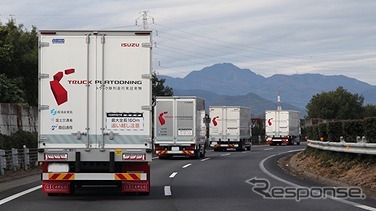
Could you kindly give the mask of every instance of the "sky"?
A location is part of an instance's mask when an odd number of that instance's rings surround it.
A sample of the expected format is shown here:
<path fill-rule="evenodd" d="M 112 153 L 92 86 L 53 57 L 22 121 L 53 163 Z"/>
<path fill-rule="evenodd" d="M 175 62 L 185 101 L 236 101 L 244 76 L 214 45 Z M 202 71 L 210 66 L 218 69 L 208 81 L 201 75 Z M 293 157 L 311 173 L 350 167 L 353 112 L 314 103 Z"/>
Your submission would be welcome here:
<path fill-rule="evenodd" d="M 62 1 L 40 0 L 0 0 L 0 18 L 2 25 L 12 18 L 29 30 L 34 26 L 38 29 L 81 29 L 104 30 L 137 30 L 143 28 L 142 12 L 147 10 L 147 28 L 153 31 L 153 70 L 159 74 L 175 77 L 185 77 L 189 72 L 220 63 L 232 63 L 240 68 L 249 69 L 257 74 L 267 77 L 277 74 L 294 74 L 317 73 L 328 75 L 344 75 L 376 86 L 376 0 L 223 0 L 66 0 Z"/>

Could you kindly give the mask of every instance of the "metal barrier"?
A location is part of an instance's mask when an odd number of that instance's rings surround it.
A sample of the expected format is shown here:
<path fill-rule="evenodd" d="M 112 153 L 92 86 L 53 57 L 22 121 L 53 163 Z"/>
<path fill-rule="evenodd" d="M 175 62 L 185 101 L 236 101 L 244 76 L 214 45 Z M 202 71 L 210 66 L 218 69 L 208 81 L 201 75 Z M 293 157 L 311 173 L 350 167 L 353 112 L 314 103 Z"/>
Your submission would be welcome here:
<path fill-rule="evenodd" d="M 6 171 L 10 171 L 14 172 L 19 170 L 22 169 L 26 171 L 33 167 L 34 167 L 38 166 L 37 159 L 37 149 L 31 149 L 27 148 L 19 149 L 14 149 L 14 148 L 10 150 L 1 150 L 0 148 L 0 176 L 4 175 Z"/>
<path fill-rule="evenodd" d="M 318 149 L 331 151 L 340 152 L 352 153 L 363 154 L 376 155 L 376 143 L 366 143 L 365 140 L 354 143 L 345 142 L 344 143 L 343 138 L 341 142 L 328 142 L 320 141 L 308 140 L 307 142 L 307 146 Z"/>

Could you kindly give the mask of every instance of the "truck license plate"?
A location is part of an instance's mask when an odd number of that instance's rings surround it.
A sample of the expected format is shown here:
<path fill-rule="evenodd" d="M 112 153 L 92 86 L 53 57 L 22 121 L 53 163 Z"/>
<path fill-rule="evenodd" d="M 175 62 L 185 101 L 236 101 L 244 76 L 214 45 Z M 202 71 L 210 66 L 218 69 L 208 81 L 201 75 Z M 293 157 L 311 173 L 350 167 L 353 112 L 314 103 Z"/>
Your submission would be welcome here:
<path fill-rule="evenodd" d="M 172 147 L 172 151 L 179 151 L 179 147 Z"/>

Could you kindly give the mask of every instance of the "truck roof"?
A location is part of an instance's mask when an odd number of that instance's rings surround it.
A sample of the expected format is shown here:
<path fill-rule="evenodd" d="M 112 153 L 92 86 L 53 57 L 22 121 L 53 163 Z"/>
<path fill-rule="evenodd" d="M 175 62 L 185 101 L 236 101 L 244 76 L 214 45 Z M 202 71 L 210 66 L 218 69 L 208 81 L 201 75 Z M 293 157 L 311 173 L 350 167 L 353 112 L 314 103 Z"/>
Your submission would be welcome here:
<path fill-rule="evenodd" d="M 196 96 L 195 96 L 156 96 L 158 100 L 159 99 L 204 99 Z"/>
<path fill-rule="evenodd" d="M 77 34 L 88 33 L 96 34 L 99 33 L 106 33 L 106 35 L 117 34 L 122 34 L 126 33 L 132 35 L 149 35 L 153 32 L 150 30 L 88 30 L 69 30 L 65 29 L 61 30 L 62 29 L 55 29 L 57 30 L 52 29 L 44 30 L 42 29 L 38 31 L 40 32 L 38 33 L 46 35 L 51 34 L 71 35 Z"/>

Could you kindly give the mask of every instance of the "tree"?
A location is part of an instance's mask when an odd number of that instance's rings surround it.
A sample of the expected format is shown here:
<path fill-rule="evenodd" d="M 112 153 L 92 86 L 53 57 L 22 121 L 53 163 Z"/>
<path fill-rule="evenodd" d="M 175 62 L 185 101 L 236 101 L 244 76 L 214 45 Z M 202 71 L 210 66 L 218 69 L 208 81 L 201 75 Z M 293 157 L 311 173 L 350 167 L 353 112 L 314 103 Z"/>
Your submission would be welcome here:
<path fill-rule="evenodd" d="M 308 115 L 308 118 L 317 118 L 338 120 L 353 119 L 359 119 L 363 118 L 363 108 L 364 96 L 356 94 L 352 94 L 342 87 L 338 87 L 335 91 L 324 92 L 320 94 L 316 94 L 310 101 L 306 106 Z"/>
<path fill-rule="evenodd" d="M 158 78 L 156 73 L 154 72 L 152 75 L 152 92 L 154 96 L 172 96 L 173 94 L 173 90 L 172 88 L 168 86 L 164 86 L 165 80 L 166 79 L 160 78 L 160 79 Z"/>
<path fill-rule="evenodd" d="M 25 101 L 23 97 L 24 93 L 23 92 L 17 85 L 15 81 L 16 80 L 9 79 L 4 75 L 6 74 L 0 74 L 0 96 L 1 102 L 6 103 L 24 103 Z"/>
<path fill-rule="evenodd" d="M 15 19 L 10 19 L 6 25 L 0 24 L 0 73 L 3 73 L 8 79 L 12 80 L 18 88 L 24 92 L 22 98 L 30 105 L 37 105 L 38 93 L 38 43 L 37 30 L 34 26 L 30 32 L 26 30 L 22 24 L 16 26 Z M 2 97 L 0 102 L 4 102 Z M 6 94 L 11 96 L 11 93 Z"/>
<path fill-rule="evenodd" d="M 373 105 L 369 104 L 365 106 L 364 107 L 363 116 L 364 118 L 369 117 L 376 117 L 376 105 Z"/>

